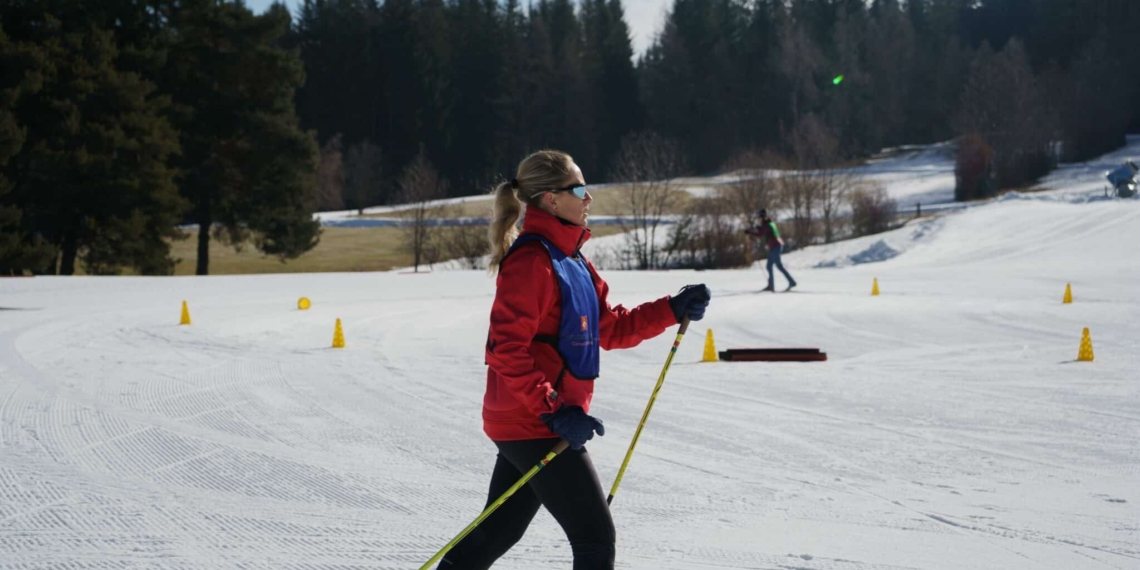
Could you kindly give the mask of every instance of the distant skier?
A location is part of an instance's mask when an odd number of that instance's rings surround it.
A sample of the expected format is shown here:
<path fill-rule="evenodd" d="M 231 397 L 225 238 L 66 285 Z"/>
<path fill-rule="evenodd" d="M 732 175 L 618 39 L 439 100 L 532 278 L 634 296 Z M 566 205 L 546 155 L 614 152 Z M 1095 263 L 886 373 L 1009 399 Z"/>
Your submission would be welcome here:
<path fill-rule="evenodd" d="M 1121 166 L 1110 172 L 1106 177 L 1110 182 L 1118 197 L 1125 198 L 1132 197 L 1136 192 L 1137 182 L 1133 179 L 1140 170 L 1134 161 L 1127 161 Z"/>
<path fill-rule="evenodd" d="M 491 268 L 499 271 L 485 352 L 488 367 L 483 410 L 483 430 L 499 449 L 489 488 L 488 505 L 502 495 L 563 438 L 571 445 L 441 559 L 440 570 L 486 570 L 521 538 L 541 505 L 545 507 L 568 535 L 576 570 L 613 570 L 615 562 L 615 529 L 602 487 L 584 443 L 595 435 L 604 435 L 603 422 L 587 414 L 599 372 L 599 349 L 630 348 L 658 335 L 687 316 L 694 321 L 702 319 L 711 295 L 704 284 L 686 286 L 677 296 L 668 296 L 628 309 L 608 304 L 608 286 L 579 250 L 591 235 L 586 226 L 591 199 L 581 171 L 568 154 L 545 149 L 529 156 L 518 165 L 516 178 L 497 187 L 491 229 Z M 527 212 L 520 236 L 515 227 L 525 202 Z"/>
<path fill-rule="evenodd" d="M 773 266 L 779 269 L 790 283 L 786 290 L 790 290 L 798 284 L 783 266 L 781 260 L 781 256 L 784 243 L 774 221 L 768 217 L 766 209 L 762 209 L 757 213 L 758 224 L 743 231 L 751 236 L 766 240 L 767 250 L 767 262 L 768 286 L 760 291 L 775 292 Z"/>

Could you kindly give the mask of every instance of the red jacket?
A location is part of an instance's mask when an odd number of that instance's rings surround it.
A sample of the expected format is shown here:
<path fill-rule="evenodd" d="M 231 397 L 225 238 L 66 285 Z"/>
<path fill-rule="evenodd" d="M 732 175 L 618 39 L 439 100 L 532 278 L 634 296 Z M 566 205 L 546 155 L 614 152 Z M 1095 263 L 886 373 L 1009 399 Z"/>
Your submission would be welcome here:
<path fill-rule="evenodd" d="M 556 437 L 539 418 L 540 414 L 553 412 L 562 405 L 578 405 L 588 412 L 595 381 L 580 380 L 567 371 L 563 372 L 563 361 L 553 345 L 533 340 L 536 335 L 557 335 L 560 323 L 561 300 L 559 287 L 548 252 L 540 242 L 531 242 L 521 246 L 506 258 L 499 271 L 496 295 L 492 309 L 485 356 L 488 367 L 483 411 L 484 431 L 493 440 L 504 441 Z M 608 287 L 591 263 L 587 262 L 599 299 L 599 345 L 606 350 L 634 347 L 644 340 L 655 337 L 677 322 L 666 297 L 629 309 L 608 304 Z M 538 208 L 528 208 L 522 233 L 539 233 L 566 254 L 571 256 L 588 240 L 590 233 L 586 228 L 569 224 Z"/>

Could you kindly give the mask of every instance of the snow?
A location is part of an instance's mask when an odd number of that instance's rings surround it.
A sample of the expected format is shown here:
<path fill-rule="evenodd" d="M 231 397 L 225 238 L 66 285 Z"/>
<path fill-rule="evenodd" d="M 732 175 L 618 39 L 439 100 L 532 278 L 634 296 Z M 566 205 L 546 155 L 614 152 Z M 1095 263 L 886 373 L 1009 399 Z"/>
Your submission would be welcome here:
<path fill-rule="evenodd" d="M 925 207 L 951 204 L 954 199 L 954 156 L 952 143 L 946 142 L 930 145 L 917 145 L 885 149 L 875 157 L 858 166 L 838 170 L 856 177 L 864 182 L 879 186 L 904 209 L 912 209 L 915 203 L 920 203 Z M 725 174 L 704 178 L 688 178 L 678 179 L 678 183 L 688 192 L 697 197 L 709 197 L 714 195 L 720 186 L 737 182 L 757 175 L 756 171 L 734 171 Z M 765 170 L 763 175 L 773 177 L 793 175 L 798 171 L 778 170 Z"/>
<path fill-rule="evenodd" d="M 685 335 L 612 506 L 618 534 L 618 568 L 654 570 L 761 569 L 1140 569 L 1140 300 L 1140 200 L 1095 200 L 1095 165 L 1066 167 L 1045 182 L 1052 191 L 997 200 L 914 222 L 890 233 L 789 253 L 784 259 L 801 286 L 791 294 L 760 294 L 762 270 L 606 272 L 614 300 L 628 306 L 674 292 L 686 283 L 708 282 L 714 295 L 708 314 Z M 480 513 L 496 452 L 481 431 L 483 344 L 495 281 L 482 271 L 159 278 L 0 278 L 0 466 L 0 569 L 61 568 L 415 569 Z M 605 420 L 608 433 L 588 446 L 608 492 L 673 340 L 671 331 L 636 348 L 605 353 L 592 413 Z M 555 522 L 542 511 L 524 538 L 495 569 L 570 568 L 570 549 Z M 714 330 L 717 348 L 810 346 L 829 353 L 825 363 L 699 363 L 707 330 Z M 1082 328 L 1090 327 L 1096 361 L 1075 363 Z M 329 349 L 336 317 L 344 321 L 347 349 Z M 188 300 L 193 325 L 177 326 L 181 300 Z M 1073 283 L 1074 304 L 1060 304 L 1066 283 Z M 312 310 L 295 310 L 300 296 L 312 299 Z M 868 295 L 876 277 L 883 295 Z"/>
<path fill-rule="evenodd" d="M 954 147 L 952 141 L 928 145 L 910 145 L 885 149 L 862 165 L 838 170 L 850 174 L 863 183 L 883 189 L 888 196 L 896 201 L 900 211 L 912 212 L 918 203 L 926 213 L 966 208 L 968 204 L 954 202 Z M 1105 197 L 1108 187 L 1105 175 L 1128 160 L 1137 161 L 1140 157 L 1140 135 L 1129 135 L 1125 147 L 1088 162 L 1062 165 L 1035 186 L 1048 192 L 1043 194 L 1057 200 L 1085 200 Z M 316 213 L 315 217 L 325 226 L 356 227 L 398 226 L 408 223 L 398 215 L 412 205 L 366 207 L 363 218 L 354 210 Z M 719 175 L 695 178 L 679 178 L 674 180 L 679 189 L 699 198 L 714 197 L 720 187 L 758 175 L 757 171 L 734 171 Z M 470 203 L 491 202 L 495 196 L 486 194 L 433 201 L 436 206 L 455 206 Z M 592 223 L 600 225 L 618 224 L 622 220 L 613 216 L 593 216 Z M 464 218 L 457 221 L 447 219 L 446 224 L 486 223 L 486 218 Z M 765 170 L 763 175 L 775 177 L 793 175 L 797 171 Z M 591 184 L 591 189 L 608 188 L 615 184 Z M 849 214 L 847 205 L 840 205 L 838 216 Z"/>

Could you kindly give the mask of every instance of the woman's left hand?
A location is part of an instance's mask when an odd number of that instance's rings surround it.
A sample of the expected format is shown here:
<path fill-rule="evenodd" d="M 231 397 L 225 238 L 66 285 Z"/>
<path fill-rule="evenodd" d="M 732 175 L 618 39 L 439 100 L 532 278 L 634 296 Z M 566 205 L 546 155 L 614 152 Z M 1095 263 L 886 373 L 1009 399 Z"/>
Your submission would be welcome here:
<path fill-rule="evenodd" d="M 705 284 L 686 285 L 677 295 L 670 298 L 669 303 L 679 324 L 687 315 L 690 321 L 698 321 L 702 319 L 711 299 L 711 292 Z"/>

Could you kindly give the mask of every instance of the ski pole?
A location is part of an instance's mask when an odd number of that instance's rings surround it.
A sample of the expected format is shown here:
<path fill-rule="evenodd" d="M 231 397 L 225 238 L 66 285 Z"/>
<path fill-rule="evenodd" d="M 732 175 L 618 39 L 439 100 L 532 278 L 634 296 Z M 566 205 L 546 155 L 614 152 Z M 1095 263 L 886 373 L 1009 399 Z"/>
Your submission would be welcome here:
<path fill-rule="evenodd" d="M 569 444 L 564 440 L 560 440 L 546 455 L 513 485 L 491 504 L 469 525 L 422 566 L 419 570 L 429 570 L 432 565 L 438 561 L 508 499 L 520 488 L 559 454 L 567 448 Z"/>
<path fill-rule="evenodd" d="M 630 444 L 629 448 L 614 482 L 607 499 L 607 504 L 611 504 L 631 457 L 658 393 L 662 387 L 667 372 L 683 336 L 689 324 L 689 319 L 687 315 L 682 321 L 676 337 L 661 373 Z"/>

